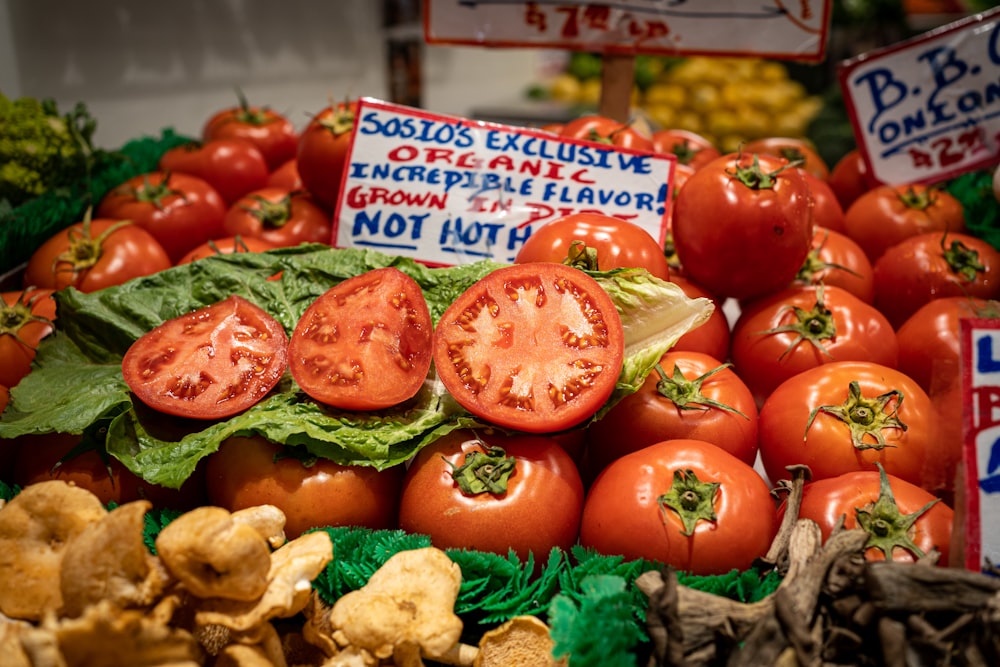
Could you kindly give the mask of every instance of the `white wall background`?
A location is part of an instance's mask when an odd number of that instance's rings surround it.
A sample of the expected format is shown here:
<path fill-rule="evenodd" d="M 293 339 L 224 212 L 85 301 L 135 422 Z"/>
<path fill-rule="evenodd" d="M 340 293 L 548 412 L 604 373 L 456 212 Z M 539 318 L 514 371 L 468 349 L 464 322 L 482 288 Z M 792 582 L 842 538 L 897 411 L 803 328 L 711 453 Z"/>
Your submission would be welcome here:
<path fill-rule="evenodd" d="M 388 100 L 386 45 L 379 0 L 0 0 L 0 92 L 9 97 L 52 97 L 63 111 L 83 100 L 98 121 L 96 144 L 113 149 L 138 136 L 156 135 L 166 127 L 196 137 L 206 119 L 217 110 L 235 105 L 237 86 L 252 104 L 269 106 L 286 114 L 300 128 L 331 100 L 365 95 Z M 553 54 L 530 50 L 424 46 L 422 107 L 437 112 L 469 116 L 475 108 L 518 104 L 527 85 L 538 80 Z"/>

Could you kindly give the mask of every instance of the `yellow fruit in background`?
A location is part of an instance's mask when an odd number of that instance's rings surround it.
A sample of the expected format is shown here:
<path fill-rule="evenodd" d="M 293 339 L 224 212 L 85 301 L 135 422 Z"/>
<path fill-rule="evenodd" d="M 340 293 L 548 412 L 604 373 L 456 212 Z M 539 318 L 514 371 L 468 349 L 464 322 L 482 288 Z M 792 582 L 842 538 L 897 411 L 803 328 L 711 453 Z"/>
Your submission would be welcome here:
<path fill-rule="evenodd" d="M 721 97 L 719 89 L 716 85 L 709 83 L 699 83 L 692 86 L 689 91 L 690 94 L 689 107 L 696 112 L 706 113 L 720 106 L 720 101 Z"/>
<path fill-rule="evenodd" d="M 674 107 L 682 107 L 687 103 L 688 95 L 687 88 L 681 85 L 674 83 L 670 83 L 659 82 L 651 85 L 646 91 L 643 97 L 644 103 L 649 106 L 666 105 Z"/>
<path fill-rule="evenodd" d="M 599 103 L 601 94 L 601 82 L 599 78 L 586 79 L 581 83 L 580 90 L 576 101 L 583 104 L 592 105 L 596 105 Z"/>
<path fill-rule="evenodd" d="M 567 73 L 561 73 L 553 78 L 548 87 L 549 95 L 551 99 L 559 101 L 576 102 L 580 96 L 581 84 L 579 80 L 573 76 Z"/>
<path fill-rule="evenodd" d="M 731 134 L 742 132 L 742 124 L 740 116 L 733 110 L 726 108 L 718 108 L 708 113 L 706 117 L 704 126 L 706 131 L 718 136 L 725 136 Z"/>
<path fill-rule="evenodd" d="M 764 81 L 779 81 L 786 80 L 788 76 L 787 68 L 782 63 L 774 61 L 760 61 L 756 69 L 755 78 Z"/>
<path fill-rule="evenodd" d="M 676 117 L 675 127 L 699 133 L 703 132 L 703 127 L 702 116 L 696 112 L 688 110 L 680 110 Z"/>

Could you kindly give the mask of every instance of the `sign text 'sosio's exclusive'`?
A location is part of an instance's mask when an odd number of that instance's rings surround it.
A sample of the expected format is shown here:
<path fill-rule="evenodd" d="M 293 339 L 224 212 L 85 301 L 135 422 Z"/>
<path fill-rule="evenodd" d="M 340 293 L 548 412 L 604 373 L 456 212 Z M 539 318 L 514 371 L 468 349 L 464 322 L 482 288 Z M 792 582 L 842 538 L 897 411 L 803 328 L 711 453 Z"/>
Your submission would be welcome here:
<path fill-rule="evenodd" d="M 451 265 L 486 258 L 509 263 L 535 228 L 553 219 L 578 212 L 596 212 L 623 218 L 641 226 L 662 244 L 666 234 L 666 215 L 675 162 L 673 155 L 659 155 L 560 137 L 543 131 L 438 115 L 366 98 L 361 100 L 345 177 L 334 221 L 333 244 L 338 247 L 370 247 L 434 264 Z"/>

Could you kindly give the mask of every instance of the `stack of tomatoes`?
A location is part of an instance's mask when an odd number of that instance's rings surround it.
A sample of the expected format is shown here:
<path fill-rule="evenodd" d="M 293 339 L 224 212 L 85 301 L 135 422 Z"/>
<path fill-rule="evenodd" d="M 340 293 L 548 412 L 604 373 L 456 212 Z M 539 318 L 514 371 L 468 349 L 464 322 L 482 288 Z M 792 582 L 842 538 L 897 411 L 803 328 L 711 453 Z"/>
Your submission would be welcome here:
<path fill-rule="evenodd" d="M 958 319 L 993 313 L 1000 252 L 966 232 L 962 207 L 944 188 L 913 184 L 893 186 L 871 183 L 856 151 L 829 169 L 805 140 L 763 139 L 727 155 L 690 131 L 662 130 L 644 138 L 626 125 L 591 118 L 556 129 L 567 136 L 677 155 L 666 248 L 634 224 L 592 212 L 547 223 L 526 242 L 516 262 L 564 263 L 597 270 L 640 266 L 688 296 L 709 298 L 717 305 L 708 322 L 680 337 L 639 389 L 586 428 L 569 422 L 519 428 L 517 401 L 503 426 L 532 434 L 460 430 L 426 447 L 408 466 L 378 470 L 289 455 L 293 449 L 255 437 L 233 438 L 208 460 L 208 500 L 231 508 L 270 502 L 287 511 L 291 534 L 317 524 L 393 527 L 428 533 L 440 544 L 523 554 L 579 544 L 608 553 L 659 560 L 691 572 L 713 574 L 749 567 L 773 541 L 783 507 L 772 495 L 804 463 L 812 473 L 801 512 L 829 531 L 842 515 L 848 526 L 892 523 L 898 530 L 869 549 L 873 558 L 915 559 L 936 552 L 947 563 L 961 434 Z M 138 177 L 110 192 L 93 214 L 40 248 L 25 273 L 34 288 L 93 290 L 216 252 L 252 251 L 313 241 L 328 242 L 356 106 L 332 103 L 298 133 L 278 113 L 243 103 L 208 120 L 201 141 L 164 154 L 160 171 Z M 18 318 L 20 354 L 29 363 L 33 344 L 51 329 L 48 291 L 27 292 L 5 299 Z M 330 372 L 323 359 L 298 349 L 287 362 L 306 392 L 310 373 Z M 453 365 L 468 389 L 483 379 L 461 376 L 462 341 L 455 340 L 436 363 Z M 376 411 L 390 404 L 347 403 L 346 409 Z M 314 336 L 325 335 L 319 317 Z"/>

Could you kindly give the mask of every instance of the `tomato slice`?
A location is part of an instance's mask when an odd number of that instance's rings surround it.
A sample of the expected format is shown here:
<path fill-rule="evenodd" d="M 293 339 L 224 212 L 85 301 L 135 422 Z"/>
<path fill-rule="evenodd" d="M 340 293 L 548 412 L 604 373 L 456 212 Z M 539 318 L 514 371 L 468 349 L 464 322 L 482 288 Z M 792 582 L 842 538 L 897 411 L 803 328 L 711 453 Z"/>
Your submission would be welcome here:
<path fill-rule="evenodd" d="M 492 272 L 463 292 L 443 314 L 435 330 L 433 353 L 435 366 L 442 383 L 460 405 L 473 414 L 496 425 L 532 433 L 554 432 L 577 425 L 595 413 L 610 397 L 621 371 L 624 351 L 624 330 L 613 300 L 596 281 L 579 269 L 556 263 L 538 262 L 512 265 Z"/>
<path fill-rule="evenodd" d="M 312 303 L 300 319 L 292 335 L 289 346 L 289 365 L 292 376 L 306 394 L 318 401 L 341 409 L 354 410 L 374 410 L 387 408 L 412 398 L 424 383 L 431 364 L 432 319 L 421 288 L 412 278 L 396 268 L 386 266 L 349 278 L 329 289 Z"/>
<path fill-rule="evenodd" d="M 122 362 L 124 380 L 138 398 L 153 409 L 172 415 L 197 419 L 217 419 L 229 417 L 250 407 L 260 400 L 277 384 L 287 367 L 287 336 L 281 324 L 262 309 L 243 298 L 235 295 L 222 301 L 169 320 L 140 337 L 127 351 Z"/>

